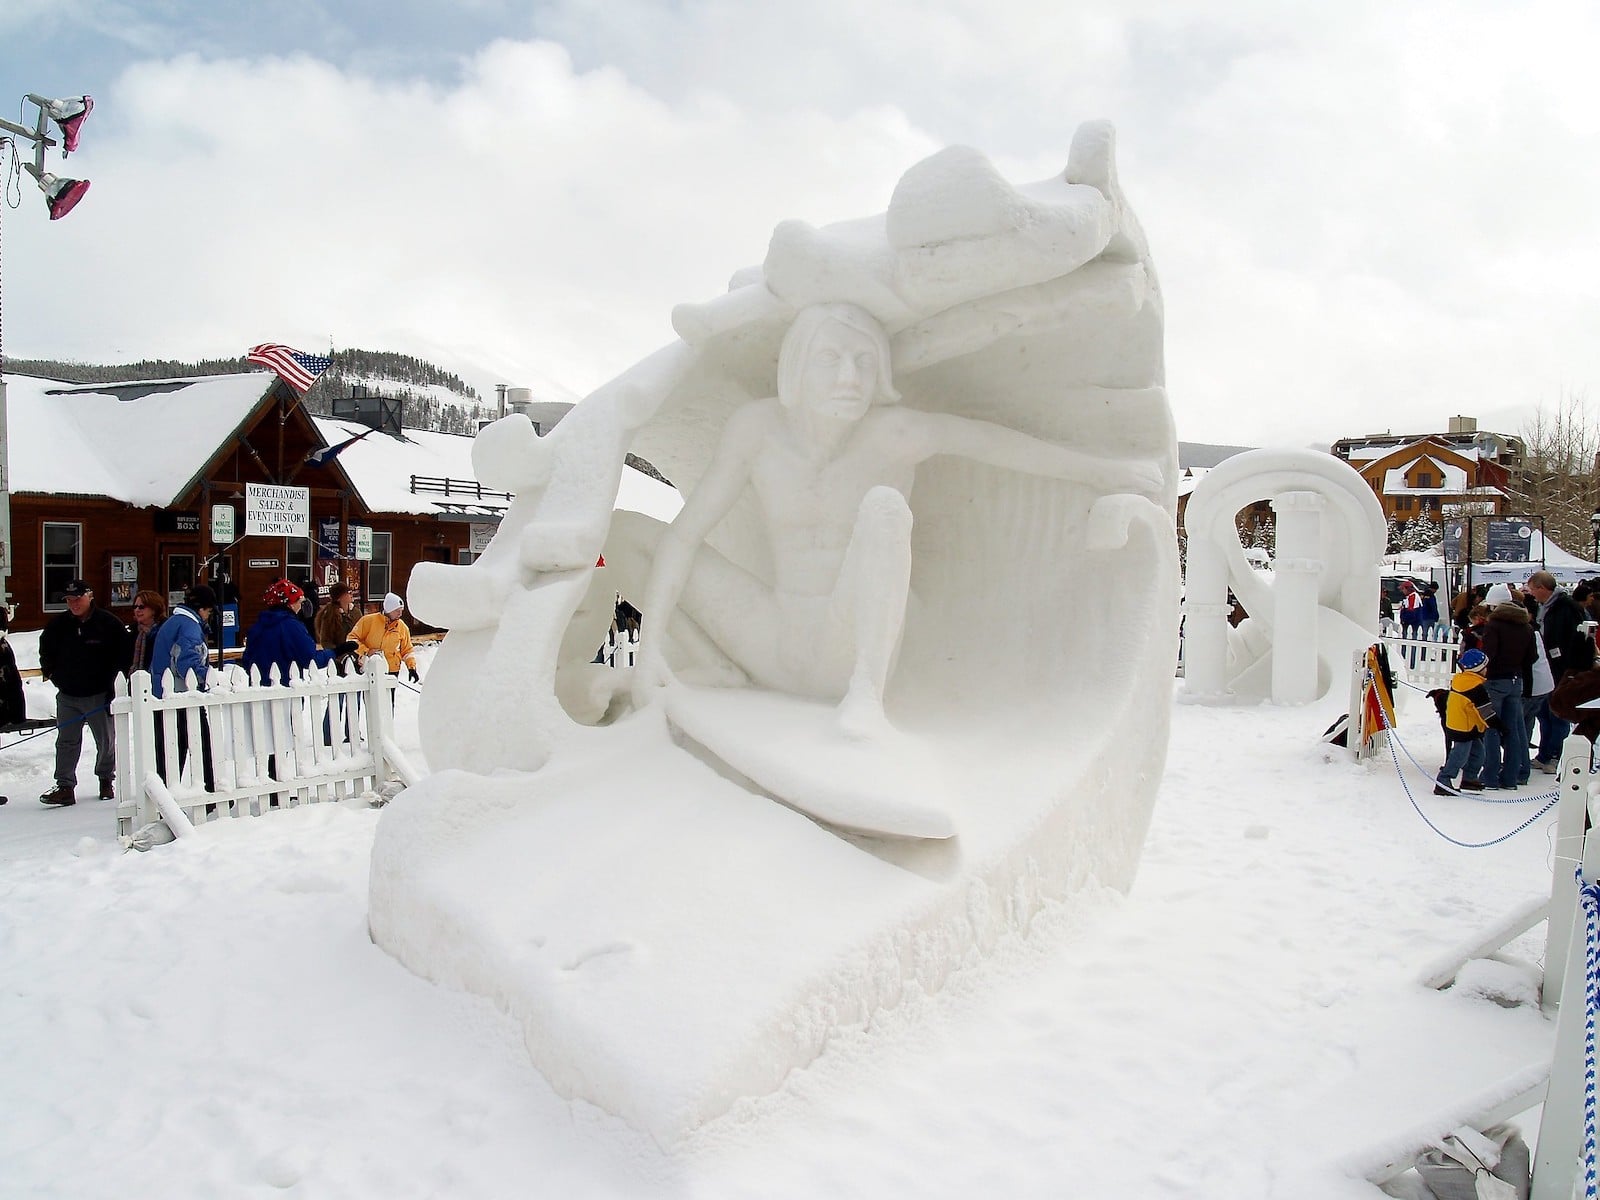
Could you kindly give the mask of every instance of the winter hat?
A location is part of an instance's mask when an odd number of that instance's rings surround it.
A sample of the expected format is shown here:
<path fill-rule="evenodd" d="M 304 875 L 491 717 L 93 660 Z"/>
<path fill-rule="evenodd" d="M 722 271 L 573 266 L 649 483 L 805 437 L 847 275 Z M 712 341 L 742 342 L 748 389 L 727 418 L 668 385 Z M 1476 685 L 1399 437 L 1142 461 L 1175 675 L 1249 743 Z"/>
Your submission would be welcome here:
<path fill-rule="evenodd" d="M 1484 597 L 1484 603 L 1491 605 L 1510 603 L 1512 599 L 1509 586 L 1503 583 L 1497 583 L 1490 587 Z"/>
<path fill-rule="evenodd" d="M 263 604 L 270 606 L 282 606 L 292 609 L 297 608 L 304 598 L 303 590 L 287 578 L 278 580 L 268 587 L 263 595 Z"/>
<path fill-rule="evenodd" d="M 1482 650 L 1474 648 L 1464 651 L 1459 658 L 1459 665 L 1462 670 L 1469 671 L 1478 671 L 1486 669 L 1488 661 L 1487 656 Z"/>
<path fill-rule="evenodd" d="M 191 608 L 214 608 L 216 604 L 216 595 L 212 588 L 203 584 L 190 587 L 185 594 L 185 601 Z"/>
<path fill-rule="evenodd" d="M 405 606 L 402 600 L 396 593 L 390 592 L 385 594 L 382 605 L 382 611 L 386 615 L 399 611 Z"/>
<path fill-rule="evenodd" d="M 1401 580 L 1399 586 L 1402 593 L 1409 593 L 1415 590 L 1414 584 L 1409 580 Z"/>

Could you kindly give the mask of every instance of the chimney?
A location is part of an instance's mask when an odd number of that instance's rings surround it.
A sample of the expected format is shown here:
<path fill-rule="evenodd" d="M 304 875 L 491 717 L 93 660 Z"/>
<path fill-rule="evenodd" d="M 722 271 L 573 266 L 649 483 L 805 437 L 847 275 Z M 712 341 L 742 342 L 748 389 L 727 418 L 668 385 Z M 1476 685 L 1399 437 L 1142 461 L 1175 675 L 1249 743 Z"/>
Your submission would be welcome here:
<path fill-rule="evenodd" d="M 497 402 L 497 417 L 501 417 L 505 416 L 507 412 L 506 403 L 506 395 L 508 388 L 506 384 L 501 383 L 496 385 Z"/>
<path fill-rule="evenodd" d="M 1477 432 L 1477 421 L 1475 417 L 1463 416 L 1450 416 L 1448 423 L 1448 433 L 1453 434 L 1469 434 Z"/>

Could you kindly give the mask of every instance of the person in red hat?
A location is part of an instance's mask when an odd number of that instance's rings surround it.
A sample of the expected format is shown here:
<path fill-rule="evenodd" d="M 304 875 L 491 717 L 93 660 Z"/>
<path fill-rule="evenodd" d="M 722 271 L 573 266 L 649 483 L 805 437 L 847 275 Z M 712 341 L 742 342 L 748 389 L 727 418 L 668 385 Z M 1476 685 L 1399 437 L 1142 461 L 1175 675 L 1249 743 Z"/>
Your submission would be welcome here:
<path fill-rule="evenodd" d="M 296 612 L 304 599 L 304 591 L 286 577 L 271 584 L 262 597 L 265 607 L 247 633 L 240 664 L 247 672 L 253 669 L 260 682 L 288 683 L 292 666 L 304 670 L 312 666 L 327 666 L 333 661 L 336 651 L 319 649 Z"/>

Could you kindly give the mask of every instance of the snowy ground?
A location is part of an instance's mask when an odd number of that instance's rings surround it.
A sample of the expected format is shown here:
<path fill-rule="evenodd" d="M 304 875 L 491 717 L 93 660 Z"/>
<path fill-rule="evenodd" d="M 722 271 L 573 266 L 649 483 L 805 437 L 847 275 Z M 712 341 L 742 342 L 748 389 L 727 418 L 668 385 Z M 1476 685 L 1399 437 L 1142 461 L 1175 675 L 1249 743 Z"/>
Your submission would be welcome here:
<path fill-rule="evenodd" d="M 121 852 L 109 803 L 46 810 L 35 797 L 49 785 L 49 737 L 0 748 L 0 956 L 0 1194 L 77 1200 L 282 1195 L 351 1198 L 562 1196 L 697 1197 L 1261 1197 L 1307 1200 L 1380 1196 L 1345 1164 L 1550 1054 L 1554 1027 L 1531 1006 L 1505 1008 L 1460 989 L 1438 994 L 1415 984 L 1419 968 L 1549 886 L 1553 815 L 1505 844 L 1475 851 L 1448 845 L 1417 818 L 1388 762 L 1362 769 L 1318 741 L 1322 709 L 1212 709 L 1178 705 L 1166 778 L 1133 895 L 1096 894 L 1046 919 L 935 998 L 903 1007 L 841 1043 L 772 1098 L 740 1105 L 687 1148 L 668 1155 L 600 1110 L 559 1098 L 529 1066 L 516 1030 L 486 1002 L 424 984 L 370 944 L 365 926 L 368 859 L 378 812 L 333 805 L 208 826 L 200 836 L 143 854 Z M 1485 841 L 1519 824 L 1531 808 L 1435 798 L 1413 770 L 1413 791 L 1436 822 L 1463 841 Z M 1429 704 L 1411 703 L 1401 728 L 1425 765 L 1437 765 L 1439 732 Z M 400 741 L 416 751 L 415 694 L 400 693 Z M 1543 955 L 1542 930 L 1517 945 L 1529 959 Z M 31 708 L 49 710 L 47 685 L 36 684 Z"/>

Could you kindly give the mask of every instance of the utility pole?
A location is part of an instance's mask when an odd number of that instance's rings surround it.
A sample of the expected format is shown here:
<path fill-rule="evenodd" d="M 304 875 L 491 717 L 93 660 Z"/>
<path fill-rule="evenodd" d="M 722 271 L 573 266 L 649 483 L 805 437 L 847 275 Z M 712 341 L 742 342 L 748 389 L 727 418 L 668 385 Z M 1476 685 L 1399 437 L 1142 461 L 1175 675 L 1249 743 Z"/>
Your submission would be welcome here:
<path fill-rule="evenodd" d="M 0 152 L 20 138 L 32 144 L 34 151 L 33 162 L 22 162 L 22 167 L 35 181 L 43 192 L 51 221 L 64 217 L 89 189 L 89 181 L 58 177 L 44 170 L 44 155 L 47 148 L 61 144 L 63 157 L 77 149 L 80 127 L 93 108 L 93 100 L 88 96 L 52 100 L 29 93 L 23 101 L 37 106 L 37 117 L 33 129 L 0 118 Z M 3 317 L 0 317 L 0 603 L 9 602 L 8 581 L 12 568 L 6 393 L 3 346 Z M 60 140 L 46 131 L 54 123 Z M 3 312 L 3 291 L 0 291 L 0 312 Z"/>

